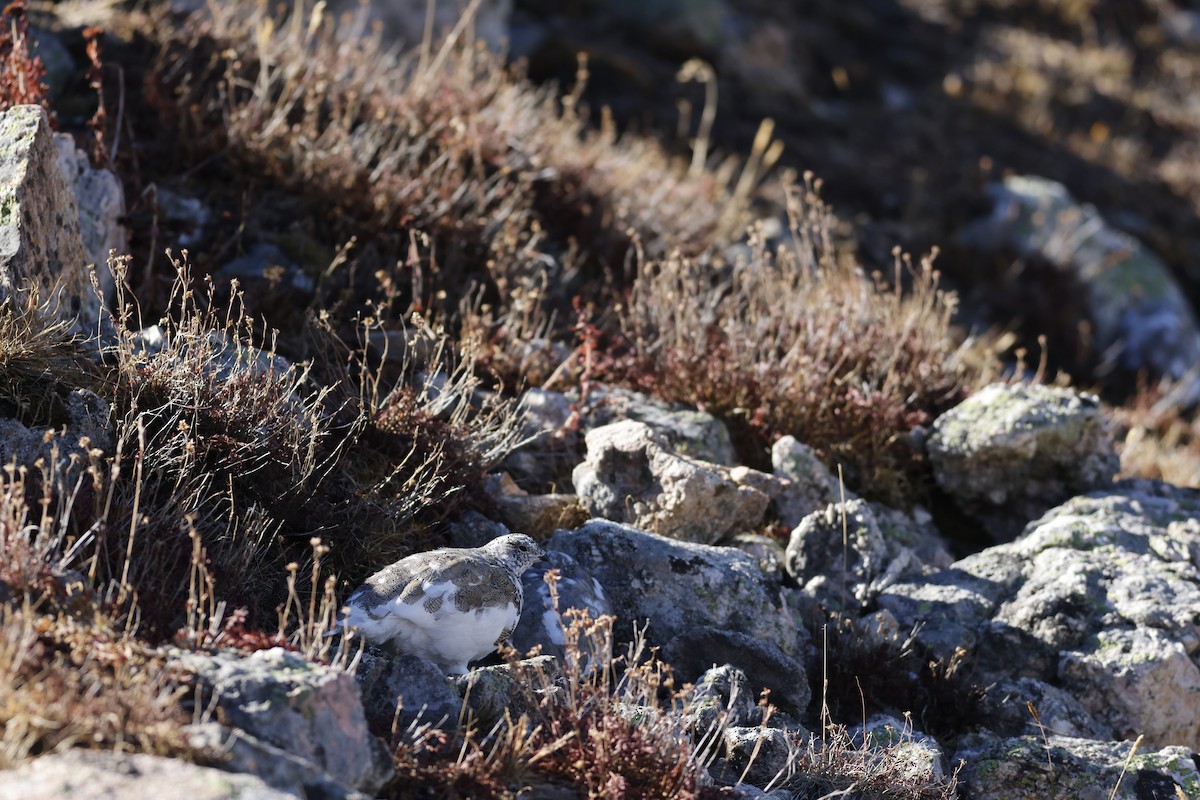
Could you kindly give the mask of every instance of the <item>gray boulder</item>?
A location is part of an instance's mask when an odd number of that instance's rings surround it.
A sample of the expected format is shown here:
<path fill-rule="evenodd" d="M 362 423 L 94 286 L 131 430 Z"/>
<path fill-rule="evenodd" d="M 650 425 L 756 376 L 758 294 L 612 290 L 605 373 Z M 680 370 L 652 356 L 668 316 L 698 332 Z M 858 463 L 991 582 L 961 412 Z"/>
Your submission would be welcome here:
<path fill-rule="evenodd" d="M 30 54 L 41 59 L 46 71 L 43 79 L 49 91 L 52 101 L 56 104 L 61 100 L 65 87 L 78 73 L 78 67 L 67 48 L 56 34 L 46 29 L 31 26 L 29 32 Z"/>
<path fill-rule="evenodd" d="M 571 608 L 585 612 L 593 619 L 612 614 L 612 607 L 599 582 L 582 566 L 567 553 L 550 550 L 543 561 L 536 564 L 522 575 L 524 598 L 521 615 L 512 635 L 513 646 L 522 654 L 530 652 L 534 647 L 539 647 L 542 654 L 553 656 L 561 663 L 568 663 L 568 655 L 564 648 L 566 641 L 564 625 L 572 622 Z M 553 593 L 545 580 L 545 573 L 552 569 L 559 573 Z M 589 642 L 581 641 L 576 645 L 586 650 L 582 654 L 586 659 L 605 655 L 586 652 Z"/>
<path fill-rule="evenodd" d="M 102 298 L 111 310 L 115 299 L 115 279 L 108 265 L 111 250 L 120 257 L 129 253 L 128 233 L 122 222 L 126 212 L 124 192 L 120 179 L 111 170 L 92 168 L 88 155 L 77 147 L 71 134 L 55 134 L 55 139 L 59 167 L 74 196 L 79 216 L 81 240 L 87 261 L 95 266 Z"/>
<path fill-rule="evenodd" d="M 272 787 L 311 800 L 366 800 L 367 796 L 339 783 L 309 761 L 254 737 L 244 731 L 213 722 L 185 726 L 188 745 L 197 751 L 199 762 L 233 773 L 256 776 Z"/>
<path fill-rule="evenodd" d="M 460 698 L 443 670 L 431 661 L 412 655 L 399 655 L 368 645 L 360 658 L 356 673 L 361 690 L 364 711 L 371 728 L 377 731 L 390 730 L 394 723 L 397 731 L 405 731 L 415 726 L 428 726 L 450 731 L 457 725 L 462 705 Z"/>
<path fill-rule="evenodd" d="M 945 779 L 945 756 L 940 745 L 934 738 L 913 729 L 912 724 L 885 714 L 877 714 L 866 720 L 864 725 L 856 726 L 853 738 L 863 749 L 887 764 L 887 771 L 891 779 L 903 785 L 938 785 Z"/>
<path fill-rule="evenodd" d="M 966 514 L 974 518 L 996 542 L 1011 540 L 1025 524 L 1070 497 L 1110 485 L 1120 465 L 1097 398 L 1069 390 L 1041 386 L 992 384 L 935 420 L 927 445 L 935 480 Z"/>
<path fill-rule="evenodd" d="M 736 457 L 727 428 L 720 420 L 707 413 L 681 405 L 670 403 L 622 388 L 593 383 L 582 401 L 577 391 L 567 393 L 537 388 L 526 390 L 517 407 L 522 419 L 524 441 L 505 458 L 504 467 L 525 484 L 543 482 L 549 486 L 569 475 L 570 471 L 578 462 L 576 454 L 584 433 L 623 420 L 634 420 L 646 424 L 668 443 L 672 451 L 696 459 L 723 465 L 734 464 Z"/>
<path fill-rule="evenodd" d="M 1200 327 L 1188 300 L 1166 265 L 1137 239 L 1110 226 L 1093 206 L 1078 203 L 1062 184 L 1035 176 L 1013 176 L 989 189 L 995 205 L 991 216 L 968 227 L 960 238 L 969 245 L 989 250 L 1000 248 L 1015 249 L 1022 256 L 1035 255 L 1079 284 L 1084 311 L 1091 325 L 1094 348 L 1130 375 L 1147 371 L 1152 377 L 1182 378 L 1200 359 Z"/>
<path fill-rule="evenodd" d="M 256 776 L 230 773 L 180 760 L 149 755 L 98 751 L 71 750 L 41 757 L 16 769 L 0 772 L 0 800 L 127 800 L 131 798 L 153 798 L 157 800 L 296 800 L 303 795 L 274 788 Z"/>
<path fill-rule="evenodd" d="M 744 672 L 737 668 L 727 664 L 707 669 L 696 682 L 686 697 L 683 718 L 685 728 L 695 739 L 700 740 L 711 733 L 715 726 L 722 724 L 739 727 L 750 727 L 762 722 L 762 711 L 757 704 L 757 696 Z"/>
<path fill-rule="evenodd" d="M 473 548 L 480 547 L 501 536 L 511 533 L 510 529 L 502 523 L 490 519 L 475 511 L 467 510 L 460 515 L 458 519 L 448 524 L 447 538 L 448 546 L 462 548 Z"/>
<path fill-rule="evenodd" d="M 564 393 L 534 387 L 525 391 L 518 402 L 517 411 L 521 419 L 522 433 L 527 445 L 544 445 L 555 437 L 563 438 L 573 442 L 577 440 L 577 433 L 566 428 L 572 414 L 575 402 L 572 397 Z"/>
<path fill-rule="evenodd" d="M 1051 735 L 1044 740 L 1039 734 L 1005 739 L 983 738 L 966 744 L 955 753 L 955 759 L 965 763 L 958 777 L 961 800 L 1133 800 L 1192 798 L 1200 796 L 1200 756 L 1186 747 L 1168 746 L 1155 751 L 1143 745 L 1130 759 L 1133 742 L 1107 742 Z"/>
<path fill-rule="evenodd" d="M 745 783 L 761 789 L 776 788 L 786 783 L 799 771 L 801 750 L 793 734 L 778 728 L 757 726 L 753 727 L 731 727 L 724 729 L 722 755 L 716 759 L 708 771 L 719 784 L 730 785 Z"/>
<path fill-rule="evenodd" d="M 761 641 L 742 633 L 708 627 L 698 627 L 679 634 L 666 644 L 661 653 L 662 659 L 672 666 L 677 676 L 685 681 L 696 681 L 716 667 L 734 664 L 745 675 L 752 697 L 756 700 L 764 689 L 770 690 L 769 701 L 793 719 L 803 716 L 812 697 L 804 665 L 769 641 Z"/>
<path fill-rule="evenodd" d="M 576 560 L 601 584 L 617 618 L 615 629 L 618 639 L 627 640 L 648 621 L 646 636 L 651 645 L 663 646 L 677 636 L 705 627 L 737 632 L 774 644 L 792 658 L 800 654 L 802 639 L 781 596 L 780 584 L 762 573 L 755 559 L 737 550 L 676 541 L 625 525 L 594 519 L 576 530 L 557 532 L 547 543 L 548 550 L 564 552 Z"/>
<path fill-rule="evenodd" d="M 805 518 L 792 532 L 786 552 L 786 569 L 805 591 L 812 595 L 828 610 L 845 610 L 866 604 L 878 592 L 872 589 L 872 582 L 885 571 L 887 560 L 887 545 L 866 501 L 856 500 L 842 507 L 836 503 Z"/>
<path fill-rule="evenodd" d="M 777 515 L 781 522 L 790 529 L 794 529 L 808 515 L 825 508 L 830 504 L 840 501 L 843 488 L 817 457 L 814 451 L 791 436 L 784 436 L 775 442 L 770 453 L 774 475 L 785 482 L 785 488 L 772 498 Z M 855 494 L 845 489 L 846 499 L 853 499 Z"/>
<path fill-rule="evenodd" d="M 565 393 L 538 388 L 531 388 L 523 393 L 517 405 L 517 411 L 521 427 L 521 439 L 501 462 L 502 468 L 518 478 L 522 485 L 555 488 L 570 481 L 570 471 L 577 464 L 582 435 L 578 425 L 570 424 L 575 408 L 575 401 Z"/>
<path fill-rule="evenodd" d="M 1012 543 L 989 548 L 925 579 L 895 583 L 878 594 L 878 604 L 893 613 L 903 630 L 918 626 L 917 639 L 936 657 L 948 657 L 960 646 L 974 654 L 975 681 L 985 684 L 1027 677 L 1058 685 L 1079 700 L 1085 710 L 1117 738 L 1144 734 L 1150 747 L 1178 744 L 1200 749 L 1200 634 L 1197 629 L 1200 587 L 1200 492 L 1148 481 L 1118 483 L 1113 490 L 1075 498 L 1030 525 L 1023 537 Z"/>
<path fill-rule="evenodd" d="M 217 272 L 218 276 L 228 279 L 237 279 L 243 287 L 269 291 L 276 295 L 281 295 L 298 300 L 310 298 L 315 288 L 315 280 L 307 274 L 276 245 L 269 242 L 257 242 L 241 255 L 224 264 Z M 388 349 L 388 357 L 392 358 L 392 350 Z M 408 352 L 400 347 L 402 354 Z"/>
<path fill-rule="evenodd" d="M 516 484 L 508 473 L 504 472 L 487 478 L 485 482 L 485 490 L 493 503 L 500 520 L 510 529 L 531 535 L 536 539 L 546 538 L 559 528 L 573 527 L 587 520 L 588 516 L 575 495 L 559 493 L 543 494 L 528 494 Z"/>
<path fill-rule="evenodd" d="M 1196 629 L 1165 631 L 1150 627 L 1102 630 L 1089 637 L 1076 648 L 1063 651 L 1060 656 L 1059 676 L 1064 685 L 1080 698 L 1085 708 L 1119 738 L 1133 738 L 1143 733 L 1152 745 L 1179 743 L 1200 751 L 1200 669 L 1196 659 L 1200 646 Z M 1194 601 L 1200 601 L 1200 593 L 1193 584 Z M 1191 605 L 1193 613 L 1200 605 Z"/>
<path fill-rule="evenodd" d="M 552 696 L 558 691 L 556 683 L 560 673 L 557 661 L 552 656 L 540 656 L 512 663 L 477 668 L 466 674 L 454 677 L 453 684 L 480 730 L 487 731 L 507 717 L 515 719 L 534 710 L 548 695 Z"/>
<path fill-rule="evenodd" d="M 40 106 L 15 106 L 0 114 L 0 224 L 0 301 L 31 284 L 38 287 L 43 298 L 55 298 L 55 314 L 62 320 L 74 322 L 78 332 L 95 334 L 101 317 L 101 302 L 93 291 L 87 267 L 89 260 L 81 238 L 79 212 L 72 189 L 59 166 L 57 149 L 45 112 Z"/>
<path fill-rule="evenodd" d="M 857 610 L 870 604 L 881 590 L 903 578 L 928 573 L 953 561 L 928 521 L 923 525 L 904 513 L 861 500 L 847 502 L 844 511 L 840 504 L 833 504 L 806 517 L 792 532 L 786 551 L 785 568 L 805 592 L 828 611 Z"/>
<path fill-rule="evenodd" d="M 1034 678 L 1023 677 L 1012 680 L 1006 680 L 988 687 L 981 701 L 981 717 L 986 720 L 986 730 L 1004 737 L 1028 735 L 1041 736 L 1043 732 L 1062 736 L 1102 740 L 1111 738 L 1111 728 L 1095 719 L 1071 693 Z M 1030 704 L 1036 714 L 1036 718 L 1030 710 Z"/>
<path fill-rule="evenodd" d="M 573 472 L 574 486 L 584 507 L 593 515 L 620 522 L 627 522 L 679 540 L 710 544 L 732 534 L 754 529 L 762 520 L 770 499 L 763 492 L 737 483 L 730 476 L 728 469 L 715 464 L 695 461 L 672 452 L 664 439 L 643 423 L 627 420 L 592 430 L 586 435 L 587 457 Z"/>
<path fill-rule="evenodd" d="M 622 420 L 632 420 L 644 423 L 665 439 L 673 451 L 696 460 L 727 466 L 736 464 L 736 454 L 727 428 L 719 419 L 708 413 L 684 405 L 671 403 L 620 387 L 591 384 L 584 407 L 582 422 L 584 429 L 588 431 Z"/>
<path fill-rule="evenodd" d="M 784 545 L 777 540 L 768 536 L 752 533 L 739 533 L 730 538 L 724 545 L 735 548 L 754 557 L 765 575 L 775 579 L 782 579 L 786 557 Z"/>
<path fill-rule="evenodd" d="M 370 793 L 381 787 L 392 775 L 391 759 L 369 730 L 363 709 L 359 686 L 350 673 L 313 663 L 279 647 L 242 656 L 224 651 L 213 654 L 185 653 L 178 656 L 176 664 L 193 675 L 229 725 L 313 764 L 316 769 L 341 784 Z"/>

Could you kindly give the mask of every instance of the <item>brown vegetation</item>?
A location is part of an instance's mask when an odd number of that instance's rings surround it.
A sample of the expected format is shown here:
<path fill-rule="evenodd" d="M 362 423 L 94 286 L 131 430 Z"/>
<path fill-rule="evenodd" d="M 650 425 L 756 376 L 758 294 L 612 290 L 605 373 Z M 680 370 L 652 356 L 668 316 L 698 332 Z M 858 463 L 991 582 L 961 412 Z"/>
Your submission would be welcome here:
<path fill-rule="evenodd" d="M 33 515 L 34 499 L 27 497 L 24 472 L 9 468 L 0 475 L 0 770 L 34 756 L 71 747 L 117 749 L 185 756 L 189 752 L 179 727 L 187 721 L 179 705 L 180 689 L 167 675 L 163 657 L 135 636 L 136 620 L 113 615 L 109 601 L 93 590 L 86 575 L 68 569 L 76 543 L 64 530 L 69 511 L 54 505 L 49 487 L 63 488 L 58 476 L 43 476 L 42 514 Z"/>
<path fill-rule="evenodd" d="M 49 101 L 48 92 L 45 82 L 45 67 L 40 57 L 30 52 L 29 22 L 26 16 L 26 3 L 22 0 L 15 0 L 6 4 L 0 17 L 0 112 L 14 106 L 28 104 L 39 105 L 46 109 L 53 124 L 55 117 Z"/>
<path fill-rule="evenodd" d="M 1142 389 L 1128 405 L 1108 409 L 1113 421 L 1121 458 L 1122 476 L 1162 480 L 1176 485 L 1200 488 L 1200 415 L 1195 408 L 1189 412 L 1180 402 L 1180 395 L 1190 390 L 1187 380 L 1177 383 Z"/>
<path fill-rule="evenodd" d="M 718 268 L 680 254 L 642 266 L 623 317 L 623 331 L 632 353 L 624 378 L 651 393 L 706 408 L 765 446 L 788 433 L 818 450 L 829 464 L 845 465 L 849 484 L 893 503 L 912 502 L 921 473 L 917 451 L 907 442 L 907 432 L 954 405 L 990 375 L 989 360 L 961 342 L 951 326 L 956 300 L 940 289 L 930 256 L 916 265 L 897 255 L 892 282 L 867 274 L 853 261 L 839 255 L 832 242 L 832 213 L 817 195 L 818 184 L 811 181 L 791 194 L 792 241 L 773 249 L 760 238 L 752 238 L 748 255 Z M 742 453 L 749 460 L 762 459 L 761 453 Z"/>
<path fill-rule="evenodd" d="M 157 643 L 250 650 L 280 645 L 343 664 L 326 639 L 340 591 L 386 563 L 441 542 L 441 524 L 481 495 L 482 479 L 516 441 L 512 386 L 556 379 L 585 384 L 599 375 L 716 413 L 734 428 L 746 462 L 761 463 L 773 439 L 791 433 L 843 467 L 850 486 L 901 505 L 920 499 L 925 470 L 907 435 L 996 373 L 990 351 L 955 334 L 953 296 L 943 291 L 931 259 L 896 257 L 894 275 L 871 275 L 833 237 L 833 216 L 810 179 L 792 191 L 790 240 L 769 241 L 760 225 L 743 238 L 751 190 L 779 153 L 764 135 L 738 180 L 739 162 L 680 158 L 653 140 L 589 128 L 576 89 L 564 96 L 539 88 L 461 35 L 396 57 L 369 33 L 338 28 L 302 3 L 276 18 L 265 3 L 211 4 L 212 16 L 140 28 L 160 53 L 143 98 L 129 98 L 130 116 L 150 102 L 159 114 L 136 125 L 168 127 L 172 163 L 147 157 L 139 181 L 185 182 L 207 169 L 203 199 L 224 213 L 208 251 L 191 257 L 217 267 L 246 234 L 304 238 L 302 267 L 317 284 L 310 305 L 281 316 L 233 282 L 197 279 L 187 258 L 172 258 L 160 309 L 150 266 L 134 280 L 120 262 L 116 338 L 99 370 L 64 326 L 54 325 L 34 294 L 19 295 L 0 306 L 0 414 L 33 425 L 61 426 L 63 394 L 84 382 L 112 404 L 116 447 L 69 477 L 51 465 L 9 469 L 0 484 L 0 768 L 63 746 L 102 746 L 183 755 L 177 687 L 164 673 Z M 569 656 L 559 679 L 509 661 L 522 678 L 528 711 L 490 729 L 389 731 L 398 773 L 389 796 L 506 796 L 528 784 L 602 797 L 721 797 L 700 778 L 719 750 L 720 726 L 693 741 L 677 723 L 685 702 L 665 666 L 638 648 L 614 659 L 610 621 L 576 617 L 568 624 Z M 976 696 L 951 665 L 928 664 L 906 650 L 868 646 L 838 628 L 826 646 L 832 671 L 814 687 L 825 708 L 820 736 L 793 737 L 794 759 L 777 785 L 822 794 L 853 789 L 865 797 L 949 798 L 954 783 L 905 779 L 890 745 L 853 741 L 840 723 L 908 696 L 926 726 L 969 720 Z M 1195 424 L 1162 415 L 1130 418 L 1126 470 L 1152 473 L 1138 458 L 1137 441 L 1195 444 Z M 132 290 L 147 289 L 146 308 L 162 314 L 160 343 L 147 338 Z M 14 23 L 11 62 L 27 65 L 8 82 L 26 87 L 35 67 L 16 56 L 25 29 Z M 398 360 L 377 343 L 403 341 Z M 280 341 L 293 363 L 273 357 Z"/>
<path fill-rule="evenodd" d="M 618 137 L 611 125 L 592 131 L 580 115 L 577 92 L 563 96 L 529 85 L 519 72 L 456 32 L 444 41 L 399 56 L 387 51 L 378 36 L 329 19 L 299 3 L 288 18 L 269 16 L 262 6 L 232 5 L 181 26 L 164 25 L 159 73 L 167 83 L 154 94 L 172 99 L 163 107 L 171 124 L 178 125 L 185 145 L 227 159 L 236 189 L 247 190 L 264 181 L 299 195 L 299 209 L 326 240 L 341 243 L 358 236 L 358 249 L 342 271 L 324 276 L 326 297 L 339 298 L 352 287 L 360 302 L 372 283 L 351 273 L 385 271 L 380 279 L 400 293 L 403 307 L 451 318 L 473 286 L 481 286 L 503 314 L 512 308 L 568 309 L 572 294 L 604 284 L 606 272 L 620 271 L 633 235 L 654 253 L 680 247 L 694 254 L 732 238 L 746 221 L 747 193 L 731 189 L 732 161 L 722 171 L 692 170 L 648 138 Z M 419 256 L 413 246 L 415 231 L 425 244 Z M 586 79 L 586 64 L 581 64 L 579 90 Z"/>

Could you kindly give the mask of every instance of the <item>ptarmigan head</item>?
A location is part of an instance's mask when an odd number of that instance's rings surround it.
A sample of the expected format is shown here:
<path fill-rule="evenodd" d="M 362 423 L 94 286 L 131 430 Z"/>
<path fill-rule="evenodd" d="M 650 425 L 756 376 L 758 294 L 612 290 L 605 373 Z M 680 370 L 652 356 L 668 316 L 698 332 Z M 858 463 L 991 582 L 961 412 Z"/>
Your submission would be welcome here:
<path fill-rule="evenodd" d="M 535 563 L 545 557 L 545 550 L 534 540 L 530 536 L 523 534 L 507 534 L 499 537 L 486 544 L 479 550 L 495 558 L 500 562 L 508 565 L 510 570 L 517 578 Z M 518 579 L 517 586 L 521 585 Z"/>
<path fill-rule="evenodd" d="M 520 575 L 544 555 L 544 550 L 530 537 L 519 533 L 502 536 L 479 548 L 445 548 L 409 556 L 372 575 L 347 601 L 341 623 L 344 628 L 354 628 L 367 642 L 430 659 L 451 675 L 468 672 L 467 664 L 492 652 L 498 645 L 508 639 L 519 618 L 523 597 Z"/>

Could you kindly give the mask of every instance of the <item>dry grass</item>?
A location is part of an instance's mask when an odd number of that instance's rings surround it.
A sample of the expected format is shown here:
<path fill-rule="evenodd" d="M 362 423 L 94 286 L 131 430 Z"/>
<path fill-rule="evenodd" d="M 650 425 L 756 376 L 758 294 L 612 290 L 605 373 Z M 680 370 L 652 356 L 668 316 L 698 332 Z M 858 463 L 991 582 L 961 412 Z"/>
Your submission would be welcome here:
<path fill-rule="evenodd" d="M 282 601 L 283 565 L 289 560 L 280 537 L 286 531 L 311 532 L 311 526 L 329 523 L 313 510 L 342 440 L 332 436 L 325 391 L 308 386 L 304 370 L 275 362 L 253 346 L 253 330 L 235 302 L 222 314 L 193 286 L 186 262 L 176 260 L 177 278 L 169 312 L 162 322 L 162 342 L 148 344 L 135 331 L 140 327 L 127 294 L 122 293 L 118 310 L 118 342 L 110 356 L 114 365 L 109 378 L 117 423 L 118 457 L 109 476 L 113 501 L 95 548 L 102 575 L 134 584 L 142 596 L 143 607 L 167 614 L 167 618 L 147 622 L 176 623 L 186 597 L 192 532 L 198 533 L 231 602 L 249 606 L 258 614 Z M 124 264 L 115 264 L 118 276 L 124 278 Z"/>
<path fill-rule="evenodd" d="M 411 309 L 451 317 L 472 286 L 482 286 L 503 312 L 515 304 L 566 309 L 573 294 L 602 286 L 609 271 L 620 272 L 634 234 L 651 253 L 679 247 L 694 255 L 730 240 L 746 223 L 748 193 L 779 148 L 754 160 L 748 178 L 733 187 L 737 165 L 731 161 L 717 170 L 693 169 L 648 138 L 618 137 L 611 123 L 590 130 L 577 104 L 587 68 L 581 64 L 578 88 L 566 97 L 532 86 L 497 57 L 455 31 L 445 40 L 399 56 L 350 19 L 335 20 L 301 1 L 283 18 L 266 10 L 267 3 L 210 4 L 209 14 L 196 15 L 181 26 L 164 25 L 160 96 L 173 98 L 167 113 L 181 127 L 183 142 L 235 164 L 234 181 L 264 180 L 320 204 L 314 215 L 328 240 L 343 241 L 360 236 L 360 250 L 345 272 L 326 276 L 325 291 L 349 289 L 355 264 L 371 273 L 385 269 Z M 414 230 L 428 239 L 428 251 L 416 260 L 407 257 Z M 370 280 L 359 279 L 353 291 L 361 293 Z"/>
<path fill-rule="evenodd" d="M 910 727 L 899 730 L 888 729 L 889 736 L 871 736 L 867 740 L 851 734 L 845 726 L 829 725 L 823 738 L 812 737 L 797 750 L 793 776 L 784 786 L 799 797 L 830 797 L 847 796 L 869 800 L 954 800 L 958 797 L 956 772 L 945 778 L 933 778 L 921 772 L 919 760 L 914 760 L 915 737 Z"/>
<path fill-rule="evenodd" d="M 0 769 L 12 767 L 28 758 L 73 747 L 125 750 L 183 757 L 190 753 L 180 727 L 189 721 L 179 706 L 180 688 L 169 678 L 163 660 L 111 619 L 95 611 L 82 615 L 42 613 L 29 606 L 0 606 Z"/>
<path fill-rule="evenodd" d="M 955 298 L 941 290 L 930 258 L 916 265 L 898 255 L 892 285 L 839 257 L 832 244 L 832 214 L 817 196 L 818 184 L 811 181 L 791 195 L 793 244 L 771 252 L 764 243 L 751 239 L 752 255 L 722 269 L 682 255 L 644 264 L 624 313 L 623 326 L 632 354 L 623 379 L 655 394 L 699 406 L 722 417 L 763 446 L 788 433 L 814 447 L 828 463 L 845 465 L 850 482 L 872 495 L 897 503 L 912 502 L 914 480 L 921 475 L 916 453 L 904 439 L 913 426 L 925 425 L 984 381 L 991 368 L 952 329 Z M 742 453 L 757 462 L 762 455 Z"/>
<path fill-rule="evenodd" d="M 53 300 L 43 300 L 36 287 L 15 292 L 0 303 L 0 417 L 14 418 L 28 426 L 61 426 L 70 420 L 65 399 L 74 388 L 97 388 L 97 369 L 81 341 L 72 333 L 70 324 L 57 320 Z M 59 294 L 51 291 L 52 298 Z"/>
<path fill-rule="evenodd" d="M 1110 418 L 1114 421 L 1121 460 L 1121 477 L 1158 479 L 1181 486 L 1200 488 L 1200 419 L 1195 408 L 1188 410 L 1173 396 L 1189 386 L 1186 380 L 1173 386 L 1169 384 L 1141 389 L 1133 400 L 1124 406 L 1109 409 Z"/>
<path fill-rule="evenodd" d="M 516 438 L 511 403 L 495 396 L 479 399 L 470 352 L 458 355 L 445 338 L 428 329 L 430 357 L 420 364 L 408 360 L 389 376 L 368 361 L 364 346 L 346 346 L 326 328 L 314 332 L 324 342 L 318 383 L 310 365 L 293 366 L 260 349 L 267 337 L 252 328 L 238 294 L 224 307 L 215 302 L 211 284 L 193 281 L 186 260 L 175 260 L 176 280 L 158 343 L 137 334 L 136 309 L 122 290 L 108 382 L 117 422 L 118 456 L 106 475 L 93 556 L 99 577 L 134 586 L 146 612 L 144 633 L 167 635 L 180 625 L 197 541 L 222 601 L 249 610 L 248 625 L 261 630 L 274 621 L 291 583 L 303 595 L 323 588 L 307 581 L 314 554 L 309 539 L 321 537 L 328 552 L 326 566 L 343 579 L 354 583 L 381 566 L 436 542 L 436 525 L 479 484 L 488 467 L 505 454 Z M 123 279 L 125 266 L 114 265 Z"/>
<path fill-rule="evenodd" d="M 809 673 L 810 686 L 822 699 L 822 712 L 826 719 L 845 724 L 861 720 L 861 716 L 883 713 L 895 716 L 913 713 L 920 728 L 932 735 L 948 739 L 962 733 L 978 721 L 983 690 L 971 681 L 971 659 L 965 651 L 941 661 L 929 658 L 915 641 L 888 641 L 868 640 L 853 621 L 835 616 L 823 629 L 823 668 Z"/>
<path fill-rule="evenodd" d="M 61 484 L 61 475 L 42 476 L 43 495 L 28 499 L 24 472 L 11 467 L 0 475 L 0 616 L 0 770 L 40 754 L 73 747 L 117 749 L 181 756 L 189 753 L 180 726 L 188 721 L 178 707 L 179 687 L 167 676 L 162 658 L 133 636 L 133 619 L 113 616 L 107 600 L 89 587 L 86 577 L 79 571 L 81 550 L 67 533 L 69 509 L 55 504 L 50 487 Z M 40 504 L 42 514 L 31 511 Z"/>

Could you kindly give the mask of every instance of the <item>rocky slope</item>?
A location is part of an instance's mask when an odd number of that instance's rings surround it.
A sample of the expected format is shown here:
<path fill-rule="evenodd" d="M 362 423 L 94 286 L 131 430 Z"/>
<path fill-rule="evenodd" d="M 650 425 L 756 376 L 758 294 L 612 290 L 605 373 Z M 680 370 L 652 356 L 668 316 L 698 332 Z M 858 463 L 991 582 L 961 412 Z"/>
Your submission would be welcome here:
<path fill-rule="evenodd" d="M 102 257 L 107 248 L 149 250 L 127 176 L 91 162 L 37 105 L 17 105 L 0 114 L 0 190 L 0 461 L 0 621 L 0 797 L 633 797 L 1200 798 L 1200 489 L 1122 478 L 1112 423 L 1096 396 L 988 363 L 955 340 L 935 277 L 908 262 L 911 293 L 867 279 L 837 246 L 811 183 L 794 187 L 790 234 L 759 221 L 745 236 L 731 222 L 751 216 L 747 197 L 723 188 L 715 168 L 674 163 L 651 143 L 592 134 L 576 115 L 448 46 L 414 71 L 321 33 L 321 15 L 245 24 L 218 11 L 169 35 L 143 91 L 173 92 L 182 146 L 207 154 L 181 173 L 147 152 L 145 164 L 180 191 L 164 221 L 195 211 L 187 233 L 215 246 L 207 283 L 176 258 L 171 283 Z M 996 212 L 963 235 L 971 248 L 999 240 L 1083 281 L 1097 340 L 1125 370 L 1149 369 L 1186 387 L 1199 336 L 1186 294 L 1154 256 L 1054 183 L 1015 178 L 994 189 Z M 512 530 L 536 536 L 549 557 L 522 576 L 526 603 L 509 649 L 455 679 L 429 662 L 326 635 L 355 582 L 402 555 L 439 545 L 475 547 Z M 272 60 L 299 47 L 379 60 L 380 74 L 413 80 L 395 102 L 372 74 L 339 75 L 336 64 Z M 230 220 L 208 210 L 231 190 L 264 193 L 240 255 L 221 247 Z M 575 305 L 574 326 L 544 318 L 572 291 L 594 305 L 621 300 L 620 321 Z M 220 176 L 199 200 L 182 193 L 204 168 Z M 638 261 L 634 280 L 603 272 L 613 256 Z M 510 7 L 497 3 L 485 20 L 503 29 Z M 353 231 L 363 252 L 329 252 Z M 1196 398 L 1182 389 L 1170 401 L 1181 410 Z M 1130 282 L 1159 290 L 1121 294 Z"/>

